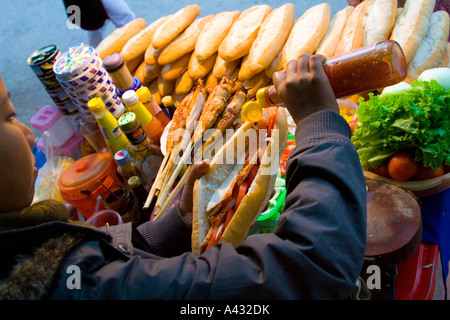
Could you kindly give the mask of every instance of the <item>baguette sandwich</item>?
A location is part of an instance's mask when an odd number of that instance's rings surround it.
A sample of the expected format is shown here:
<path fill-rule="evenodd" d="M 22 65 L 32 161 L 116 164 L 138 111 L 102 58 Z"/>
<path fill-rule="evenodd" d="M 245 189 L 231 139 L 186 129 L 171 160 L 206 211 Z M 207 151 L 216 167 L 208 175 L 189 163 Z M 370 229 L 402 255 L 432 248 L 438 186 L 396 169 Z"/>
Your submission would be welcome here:
<path fill-rule="evenodd" d="M 202 253 L 218 242 L 230 243 L 235 247 L 242 242 L 257 217 L 264 209 L 270 199 L 273 190 L 281 156 L 286 146 L 288 129 L 287 118 L 285 109 L 280 107 L 269 116 L 267 120 L 256 123 L 244 122 L 234 134 L 216 153 L 211 162 L 209 171 L 194 184 L 194 200 L 192 242 L 192 252 L 198 255 Z M 251 141 L 252 134 L 257 137 L 258 149 Z M 246 136 L 251 138 L 246 140 Z"/>

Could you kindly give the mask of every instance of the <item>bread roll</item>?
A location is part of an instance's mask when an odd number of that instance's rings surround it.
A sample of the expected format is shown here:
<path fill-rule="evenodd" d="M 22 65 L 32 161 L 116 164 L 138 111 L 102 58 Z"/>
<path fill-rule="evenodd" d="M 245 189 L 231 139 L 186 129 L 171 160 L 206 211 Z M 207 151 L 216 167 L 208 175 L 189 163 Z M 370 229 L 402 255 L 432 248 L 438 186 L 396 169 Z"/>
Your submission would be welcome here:
<path fill-rule="evenodd" d="M 162 17 L 149 25 L 142 30 L 130 39 L 125 45 L 122 49 L 120 53 L 122 57 L 126 62 L 144 53 L 147 49 L 152 40 L 154 32 L 162 23 L 166 17 Z"/>
<path fill-rule="evenodd" d="M 390 39 L 398 42 L 403 50 L 407 64 L 411 62 L 427 33 L 431 19 L 431 15 L 435 5 L 435 0 L 407 0 L 402 13 L 395 23 Z"/>
<path fill-rule="evenodd" d="M 330 18 L 331 6 L 327 3 L 324 3 L 317 5 L 310 8 L 296 21 L 282 50 L 280 64 L 276 71 L 284 69 L 289 61 L 298 59 L 301 54 L 310 54 L 314 53 L 325 34 L 328 29 Z"/>
<path fill-rule="evenodd" d="M 154 65 L 148 65 L 144 62 L 142 62 L 136 70 L 135 74 L 133 75 L 136 77 L 140 80 L 143 85 L 147 85 L 148 84 L 155 79 L 157 79 L 160 74 L 162 66 L 156 64 Z"/>
<path fill-rule="evenodd" d="M 142 30 L 145 28 L 146 23 L 145 19 L 141 18 L 136 18 L 136 19 L 123 26 L 124 27 L 117 28 L 110 34 L 102 40 L 95 50 L 100 58 L 103 59 L 107 56 L 116 53 L 120 53 L 123 48 L 128 41 Z"/>
<path fill-rule="evenodd" d="M 291 3 L 287 3 L 271 11 L 262 24 L 257 36 L 250 49 L 246 63 L 241 66 L 242 73 L 247 75 L 239 78 L 242 80 L 248 79 L 266 69 L 273 61 L 284 45 L 295 22 L 295 6 Z M 244 68 L 249 68 L 248 72 L 245 72 Z"/>
<path fill-rule="evenodd" d="M 187 94 L 193 87 L 195 83 L 195 80 L 191 78 L 186 70 L 181 76 L 176 79 L 175 86 L 175 90 L 174 88 L 175 93 L 180 94 Z"/>
<path fill-rule="evenodd" d="M 165 65 L 171 63 L 177 60 L 187 53 L 191 53 L 195 48 L 198 36 L 201 31 L 204 27 L 207 22 L 213 17 L 213 15 L 209 15 L 204 17 L 196 19 L 180 34 L 168 44 L 161 49 L 162 50 L 158 58 L 158 64 Z"/>
<path fill-rule="evenodd" d="M 161 49 L 177 36 L 192 23 L 195 19 L 200 13 L 200 7 L 196 4 L 191 4 L 193 5 L 188 5 L 181 9 L 164 21 L 164 22 L 155 32 L 153 36 L 152 42 L 152 46 L 156 49 Z"/>
<path fill-rule="evenodd" d="M 166 80 L 161 77 L 163 76 L 159 76 L 157 79 L 157 86 L 160 96 L 165 97 L 163 96 L 170 95 L 173 91 L 174 93 L 175 84 L 175 80 Z"/>
<path fill-rule="evenodd" d="M 218 85 L 219 81 L 219 78 L 215 77 L 213 73 L 213 71 L 212 71 L 207 75 L 206 80 L 206 89 L 208 93 L 214 92 L 213 91 L 216 85 Z"/>
<path fill-rule="evenodd" d="M 195 50 L 198 60 L 204 60 L 211 56 L 213 53 L 217 52 L 220 45 L 228 33 L 231 27 L 234 22 L 240 15 L 240 11 L 227 11 L 219 13 L 207 22 L 205 26 L 198 36 L 197 41 L 195 46 Z"/>
<path fill-rule="evenodd" d="M 450 19 L 448 13 L 444 11 L 437 11 L 432 13 L 429 27 L 425 37 L 413 58 L 408 65 L 407 72 L 407 77 L 410 79 L 417 79 L 422 72 L 428 69 L 439 67 L 442 61 L 444 53 L 448 46 L 448 42 Z"/>
<path fill-rule="evenodd" d="M 388 40 L 391 34 L 396 18 L 397 0 L 369 0 L 365 9 L 363 23 L 363 32 L 364 46 L 387 40 Z"/>
<path fill-rule="evenodd" d="M 236 68 L 238 68 L 241 62 L 241 59 L 233 60 L 234 61 L 229 61 L 222 59 L 218 54 L 212 71 L 213 75 L 217 78 L 222 78 L 228 70 L 229 74 L 233 72 Z"/>
<path fill-rule="evenodd" d="M 363 46 L 364 45 L 363 24 L 364 14 L 365 8 L 369 0 L 365 0 L 357 5 L 351 14 L 348 19 L 340 40 L 336 48 L 334 55 L 338 55 L 354 50 Z"/>
<path fill-rule="evenodd" d="M 161 77 L 165 80 L 173 80 L 173 81 L 180 77 L 188 68 L 189 61 L 191 56 L 191 53 L 189 52 L 177 60 L 171 63 L 167 64 L 162 67 L 161 73 Z"/>
<path fill-rule="evenodd" d="M 316 50 L 316 54 L 321 54 L 328 58 L 333 56 L 337 46 L 340 40 L 347 21 L 354 9 L 354 6 L 348 6 L 338 12 L 331 18 L 327 32 L 318 46 Z"/>
<path fill-rule="evenodd" d="M 225 60 L 232 61 L 240 58 L 248 54 L 251 46 L 253 42 L 256 38 L 261 25 L 265 18 L 272 10 L 270 6 L 266 5 L 257 5 L 244 10 L 232 25 L 227 35 L 220 45 L 218 51 L 219 55 Z"/>
<path fill-rule="evenodd" d="M 196 80 L 205 76 L 212 70 L 216 60 L 217 54 L 217 52 L 212 55 L 205 60 L 199 61 L 194 51 L 191 56 L 189 61 L 188 68 L 188 72 L 190 77 Z"/>
<path fill-rule="evenodd" d="M 243 81 L 243 86 L 248 90 L 247 94 L 248 98 L 253 98 L 255 97 L 258 90 L 266 86 L 270 83 L 272 79 L 266 75 L 264 71 L 262 71 L 251 78 L 247 80 Z"/>
<path fill-rule="evenodd" d="M 449 58 L 450 50 L 450 44 L 448 41 L 447 43 L 446 50 L 444 52 L 440 66 L 441 67 L 450 67 L 450 56 Z"/>
<path fill-rule="evenodd" d="M 151 93 L 154 100 L 158 105 L 162 105 L 161 96 L 158 89 L 158 79 L 154 79 L 156 80 L 151 81 L 149 85 L 148 86 L 149 90 Z"/>
<path fill-rule="evenodd" d="M 162 49 L 155 49 L 150 43 L 146 51 L 145 52 L 144 60 L 148 65 L 157 64 L 158 62 L 158 58 L 160 54 Z"/>
<path fill-rule="evenodd" d="M 132 59 L 125 62 L 125 64 L 130 72 L 131 73 L 133 73 L 143 61 L 144 55 L 142 54 Z"/>

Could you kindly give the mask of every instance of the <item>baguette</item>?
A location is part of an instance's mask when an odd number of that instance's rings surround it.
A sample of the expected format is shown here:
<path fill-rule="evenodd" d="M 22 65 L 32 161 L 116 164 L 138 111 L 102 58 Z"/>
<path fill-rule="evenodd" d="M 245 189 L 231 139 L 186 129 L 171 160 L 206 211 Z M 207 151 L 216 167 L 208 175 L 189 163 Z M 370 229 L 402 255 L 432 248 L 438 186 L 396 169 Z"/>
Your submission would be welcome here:
<path fill-rule="evenodd" d="M 270 83 L 272 79 L 266 75 L 266 74 L 263 70 L 255 75 L 251 78 L 244 81 L 243 82 L 243 86 L 248 90 L 247 94 L 248 98 L 253 98 L 255 97 L 258 90 L 266 86 Z"/>
<path fill-rule="evenodd" d="M 162 17 L 149 25 L 142 30 L 130 39 L 125 45 L 122 49 L 120 53 L 122 57 L 126 62 L 144 53 L 147 49 L 152 40 L 153 35 L 156 30 L 163 22 L 167 17 Z"/>
<path fill-rule="evenodd" d="M 270 6 L 266 5 L 256 5 L 243 11 L 233 24 L 228 33 L 218 48 L 219 55 L 225 60 L 232 61 L 240 58 L 248 54 L 251 46 L 253 42 L 256 38 L 261 25 L 265 18 L 272 10 Z"/>
<path fill-rule="evenodd" d="M 222 59 L 218 54 L 212 71 L 214 76 L 217 78 L 221 79 L 225 74 L 228 70 L 229 75 L 230 74 L 239 67 L 240 63 L 241 63 L 241 59 L 233 60 L 234 61 L 229 61 Z"/>
<path fill-rule="evenodd" d="M 407 64 L 409 64 L 413 58 L 426 35 L 430 24 L 432 14 L 435 4 L 435 0 L 407 0 L 402 13 L 395 23 L 390 39 L 398 42 L 404 53 Z"/>
<path fill-rule="evenodd" d="M 199 34 L 204 27 L 207 22 L 213 17 L 213 15 L 209 15 L 204 17 L 196 19 L 180 34 L 168 44 L 163 48 L 158 58 L 158 64 L 165 65 L 171 63 L 177 60 L 187 53 L 194 51 Z"/>
<path fill-rule="evenodd" d="M 178 11 L 165 20 L 163 24 L 157 28 L 153 35 L 152 42 L 152 46 L 156 49 L 161 49 L 171 41 L 190 25 L 197 17 L 200 13 L 200 7 L 196 4 L 191 4 L 193 5 L 188 5 Z"/>
<path fill-rule="evenodd" d="M 191 78 L 186 70 L 181 76 L 177 78 L 175 84 L 175 88 L 174 90 L 176 94 L 187 94 L 193 87 L 195 83 L 195 80 Z"/>
<path fill-rule="evenodd" d="M 192 252 L 197 255 L 202 253 L 215 243 L 231 243 L 235 248 L 242 242 L 251 226 L 270 200 L 271 194 L 275 184 L 280 157 L 286 146 L 288 129 L 286 112 L 284 108 L 278 108 L 275 123 L 275 130 L 272 131 L 272 135 L 267 147 L 263 152 L 259 166 L 254 164 L 257 173 L 253 176 L 246 175 L 242 163 L 249 151 L 243 142 L 248 131 L 253 129 L 251 122 L 245 122 L 235 133 L 216 153 L 211 162 L 209 170 L 206 174 L 195 182 L 194 187 L 192 238 Z M 245 183 L 249 184 L 247 191 L 238 205 L 228 208 L 226 204 L 231 191 L 236 188 L 240 188 Z M 225 211 L 226 216 L 230 215 L 229 223 L 219 221 L 220 225 L 211 225 L 210 219 L 213 214 Z M 243 175 L 243 183 L 238 180 L 239 174 Z M 249 157 L 250 163 L 254 159 L 254 155 Z M 230 154 L 229 150 L 235 151 Z"/>
<path fill-rule="evenodd" d="M 161 77 L 165 80 L 175 80 L 179 77 L 187 70 L 189 62 L 191 55 L 190 51 L 184 55 L 177 60 L 171 63 L 167 64 L 162 67 L 161 73 Z"/>
<path fill-rule="evenodd" d="M 173 80 L 166 80 L 161 77 L 163 76 L 158 76 L 157 80 L 156 78 L 158 91 L 161 97 L 163 97 L 167 95 L 169 95 L 173 92 L 174 92 L 175 85 L 175 81 Z"/>
<path fill-rule="evenodd" d="M 248 61 L 244 64 L 247 69 L 248 66 L 248 76 L 239 79 L 244 80 L 248 79 L 253 75 L 255 75 L 266 69 L 273 61 L 278 54 L 282 49 L 295 22 L 295 6 L 291 3 L 286 3 L 270 12 L 263 22 L 256 38 L 252 44 L 248 56 Z M 244 69 L 242 73 L 246 73 Z"/>
<path fill-rule="evenodd" d="M 365 46 L 388 40 L 392 32 L 396 19 L 397 0 L 369 0 L 364 11 L 363 26 L 363 45 Z"/>
<path fill-rule="evenodd" d="M 205 60 L 200 61 L 197 57 L 194 50 L 194 52 L 191 56 L 189 61 L 188 68 L 188 73 L 190 77 L 196 80 L 205 76 L 213 69 L 218 54 L 217 52 L 212 55 Z"/>
<path fill-rule="evenodd" d="M 450 51 L 450 43 L 448 42 L 447 41 L 447 45 L 443 55 L 442 60 L 440 66 L 441 67 L 450 67 L 450 56 L 449 58 Z"/>
<path fill-rule="evenodd" d="M 227 11 L 219 13 L 209 20 L 198 36 L 197 41 L 195 45 L 195 50 L 197 57 L 197 59 L 201 61 L 206 59 L 216 52 L 217 52 L 221 43 L 225 38 L 234 22 L 239 16 L 241 12 L 236 10 L 237 11 Z"/>
<path fill-rule="evenodd" d="M 156 79 L 157 79 L 160 74 L 162 68 L 163 67 L 157 64 L 151 65 L 149 65 L 144 62 L 143 61 L 136 71 L 134 76 L 138 78 L 141 82 L 143 84 L 147 84 Z"/>
<path fill-rule="evenodd" d="M 409 81 L 417 79 L 424 70 L 439 67 L 441 63 L 448 45 L 449 28 L 450 20 L 448 13 L 444 11 L 437 11 L 432 13 L 429 27 L 425 37 L 413 58 L 407 68 L 407 77 Z"/>
<path fill-rule="evenodd" d="M 130 72 L 131 73 L 136 70 L 138 66 L 142 63 L 144 56 L 143 54 L 140 55 L 132 59 L 125 62 L 125 64 Z"/>
<path fill-rule="evenodd" d="M 363 27 L 363 23 L 366 5 L 368 4 L 369 0 L 365 0 L 357 5 L 351 14 L 348 19 L 340 40 L 336 48 L 334 55 L 338 55 L 354 50 L 358 48 L 363 47 L 364 43 Z"/>
<path fill-rule="evenodd" d="M 335 51 L 339 42 L 341 38 L 346 24 L 349 17 L 354 10 L 354 6 L 348 6 L 338 12 L 331 18 L 329 26 L 327 32 L 318 46 L 316 50 L 316 54 L 320 54 L 328 58 L 334 56 Z"/>
<path fill-rule="evenodd" d="M 149 85 L 148 86 L 149 89 L 155 102 L 159 105 L 163 104 L 162 103 L 162 99 L 158 89 L 158 79 L 154 79 L 156 80 L 151 81 Z"/>
<path fill-rule="evenodd" d="M 159 63 L 158 62 L 158 58 L 161 53 L 161 50 L 163 49 L 155 49 L 150 43 L 149 45 L 145 52 L 144 59 L 145 62 L 150 65 Z"/>
<path fill-rule="evenodd" d="M 327 3 L 324 3 L 317 5 L 310 8 L 296 21 L 282 50 L 281 53 L 280 65 L 273 71 L 277 71 L 285 69 L 289 61 L 298 59 L 301 54 L 310 54 L 314 53 L 325 34 L 328 29 L 330 18 L 331 6 Z"/>
<path fill-rule="evenodd" d="M 116 29 L 99 43 L 95 50 L 100 58 L 103 59 L 107 56 L 116 53 L 120 53 L 123 48 L 130 39 L 141 31 L 145 28 L 146 23 L 145 19 L 141 18 L 137 18 L 122 27 Z"/>

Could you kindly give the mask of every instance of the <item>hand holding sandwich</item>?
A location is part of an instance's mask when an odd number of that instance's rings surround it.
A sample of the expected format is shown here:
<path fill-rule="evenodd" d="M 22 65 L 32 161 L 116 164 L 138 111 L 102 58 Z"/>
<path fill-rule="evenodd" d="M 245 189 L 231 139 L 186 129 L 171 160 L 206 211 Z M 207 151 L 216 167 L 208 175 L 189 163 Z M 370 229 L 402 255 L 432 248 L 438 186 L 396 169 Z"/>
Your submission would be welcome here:
<path fill-rule="evenodd" d="M 298 60 L 293 60 L 289 62 L 285 72 L 276 72 L 273 76 L 274 85 L 285 103 L 286 106 L 296 123 L 302 120 L 308 116 L 318 111 L 327 110 L 333 111 L 339 113 L 339 108 L 336 99 L 323 68 L 323 62 L 325 57 L 321 55 L 316 55 L 302 54 Z"/>

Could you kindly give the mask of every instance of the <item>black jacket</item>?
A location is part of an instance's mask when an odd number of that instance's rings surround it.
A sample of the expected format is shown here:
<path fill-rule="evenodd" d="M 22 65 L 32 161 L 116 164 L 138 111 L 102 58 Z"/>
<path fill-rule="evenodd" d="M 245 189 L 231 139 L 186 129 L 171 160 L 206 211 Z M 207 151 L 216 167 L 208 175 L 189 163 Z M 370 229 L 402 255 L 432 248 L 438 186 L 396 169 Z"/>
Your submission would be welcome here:
<path fill-rule="evenodd" d="M 289 158 L 287 168 L 287 194 L 285 208 L 279 219 L 279 226 L 273 233 L 249 236 L 236 248 L 229 244 L 216 245 L 199 257 L 188 252 L 178 255 L 180 250 L 172 248 L 172 258 L 165 258 L 134 246 L 131 240 L 131 226 L 123 225 L 112 229 L 112 234 L 58 223 L 42 225 L 27 231 L 20 230 L 11 232 L 6 236 L 0 233 L 0 246 L 5 247 L 7 241 L 16 253 L 24 251 L 30 252 L 30 243 L 43 243 L 50 235 L 59 236 L 68 232 L 73 238 L 73 248 L 55 268 L 55 274 L 42 297 L 54 299 L 300 299 L 344 299 L 348 297 L 357 279 L 363 263 L 366 231 L 366 191 L 364 178 L 356 151 L 350 140 L 350 130 L 348 124 L 336 113 L 324 111 L 315 114 L 299 123 L 296 133 L 296 147 Z M 170 233 L 166 248 L 157 246 L 149 251 L 164 251 L 169 247 L 176 247 L 181 241 L 190 242 L 181 233 Z M 3 268 L 13 264 L 11 259 L 1 262 Z M 144 237 L 151 237 L 156 234 L 142 231 Z M 75 287 L 79 278 L 79 288 Z"/>

